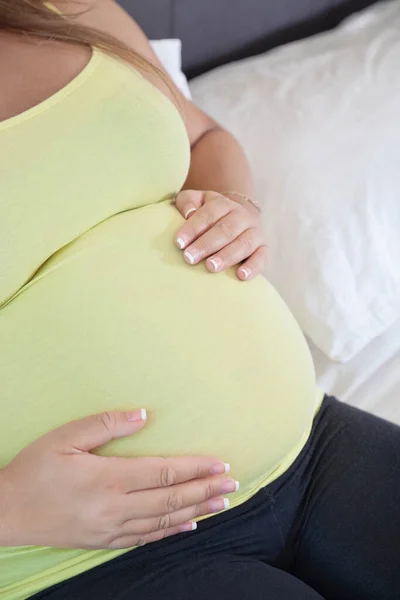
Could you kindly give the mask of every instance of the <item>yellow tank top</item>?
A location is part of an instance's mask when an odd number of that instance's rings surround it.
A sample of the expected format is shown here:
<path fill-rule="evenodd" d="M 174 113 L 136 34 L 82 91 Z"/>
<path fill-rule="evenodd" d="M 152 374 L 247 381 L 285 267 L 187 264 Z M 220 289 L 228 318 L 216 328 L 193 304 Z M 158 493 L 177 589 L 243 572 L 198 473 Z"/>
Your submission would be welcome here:
<path fill-rule="evenodd" d="M 119 456 L 213 454 L 232 464 L 232 475 L 241 482 L 240 492 L 233 496 L 232 507 L 245 501 L 287 469 L 305 445 L 319 400 L 310 352 L 296 322 L 274 289 L 261 277 L 243 285 L 232 272 L 211 276 L 203 265 L 188 267 L 172 241 L 183 220 L 168 199 L 183 186 L 189 166 L 190 148 L 184 124 L 174 105 L 133 68 L 96 50 L 89 64 L 73 82 L 41 104 L 0 124 L 0 412 L 0 468 L 5 466 L 20 450 L 46 432 L 70 420 L 105 410 L 147 407 L 150 422 L 138 435 L 111 443 L 99 452 Z M 118 556 L 122 551 L 88 551 L 37 547 L 7 548 L 0 548 L 0 597 L 19 600 Z"/>

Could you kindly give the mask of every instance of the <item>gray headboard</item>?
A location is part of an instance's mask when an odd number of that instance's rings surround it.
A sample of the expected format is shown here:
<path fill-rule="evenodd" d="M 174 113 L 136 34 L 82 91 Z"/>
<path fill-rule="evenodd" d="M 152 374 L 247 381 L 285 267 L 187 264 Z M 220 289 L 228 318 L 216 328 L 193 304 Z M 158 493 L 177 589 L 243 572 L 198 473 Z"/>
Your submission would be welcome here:
<path fill-rule="evenodd" d="M 378 0 L 119 0 L 120 4 L 135 18 L 152 40 L 168 37 L 179 37 L 183 42 L 183 55 L 184 69 L 190 77 L 230 61 L 262 52 L 279 45 L 297 39 L 334 27 L 345 17 L 372 4 Z"/>

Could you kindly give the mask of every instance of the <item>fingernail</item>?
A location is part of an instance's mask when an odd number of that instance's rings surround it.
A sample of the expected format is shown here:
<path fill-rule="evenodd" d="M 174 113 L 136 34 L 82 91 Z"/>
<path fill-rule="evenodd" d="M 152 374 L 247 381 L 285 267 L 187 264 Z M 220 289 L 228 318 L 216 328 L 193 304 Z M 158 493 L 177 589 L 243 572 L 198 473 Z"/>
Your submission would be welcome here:
<path fill-rule="evenodd" d="M 193 206 L 191 206 L 187 208 L 185 214 L 185 219 L 188 219 L 191 214 L 195 212 L 196 212 L 197 209 Z"/>
<path fill-rule="evenodd" d="M 240 270 L 242 274 L 243 274 L 245 279 L 248 279 L 251 274 L 251 270 L 247 268 L 243 268 L 241 269 Z"/>
<path fill-rule="evenodd" d="M 180 526 L 180 531 L 183 532 L 188 532 L 195 531 L 197 528 L 197 523 L 195 522 L 188 522 L 190 523 L 186 523 Z"/>
<path fill-rule="evenodd" d="M 230 503 L 228 498 L 217 498 L 209 501 L 210 511 L 211 512 L 213 513 L 220 512 L 229 508 L 230 507 Z"/>
<path fill-rule="evenodd" d="M 184 257 L 188 263 L 193 264 L 196 262 L 196 261 L 198 257 L 198 253 L 196 249 L 192 248 L 190 252 L 189 251 L 185 251 L 184 253 Z"/>
<path fill-rule="evenodd" d="M 223 261 L 220 258 L 216 257 L 208 260 L 209 263 L 214 271 L 218 271 L 222 266 L 223 265 Z"/>
<path fill-rule="evenodd" d="M 135 422 L 144 421 L 147 419 L 147 413 L 146 409 L 141 409 L 131 413 L 127 413 L 127 420 L 131 422 Z"/>
<path fill-rule="evenodd" d="M 177 237 L 176 242 L 177 245 L 181 250 L 184 249 L 188 242 L 187 238 L 184 236 L 180 236 L 182 237 Z"/>
<path fill-rule="evenodd" d="M 232 480 L 228 480 L 223 482 L 220 489 L 222 494 L 228 493 L 232 493 L 238 491 L 239 487 L 239 482 Z"/>
<path fill-rule="evenodd" d="M 225 474 L 229 472 L 231 467 L 228 463 L 219 463 L 217 464 L 212 466 L 210 470 L 210 474 L 215 475 L 220 475 Z"/>

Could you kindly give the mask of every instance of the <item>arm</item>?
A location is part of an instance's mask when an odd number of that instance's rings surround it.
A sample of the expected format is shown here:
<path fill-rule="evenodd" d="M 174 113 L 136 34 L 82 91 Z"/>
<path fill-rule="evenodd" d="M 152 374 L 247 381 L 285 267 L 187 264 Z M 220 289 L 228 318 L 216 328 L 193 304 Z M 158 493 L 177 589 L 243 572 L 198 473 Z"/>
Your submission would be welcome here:
<path fill-rule="evenodd" d="M 231 190 L 253 197 L 253 184 L 249 165 L 246 157 L 240 145 L 231 134 L 216 124 L 206 128 L 203 134 L 192 146 L 192 154 L 191 165 L 188 177 L 182 189 L 195 189 L 214 190 L 220 192 Z"/>

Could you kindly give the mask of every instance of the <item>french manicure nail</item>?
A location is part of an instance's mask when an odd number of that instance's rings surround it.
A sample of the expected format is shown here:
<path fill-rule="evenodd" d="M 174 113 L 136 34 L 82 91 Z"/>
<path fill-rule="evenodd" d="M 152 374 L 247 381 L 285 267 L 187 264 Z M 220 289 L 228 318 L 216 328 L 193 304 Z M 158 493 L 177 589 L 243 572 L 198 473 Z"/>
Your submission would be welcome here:
<path fill-rule="evenodd" d="M 217 464 L 212 466 L 210 470 L 210 474 L 215 475 L 221 475 L 225 474 L 229 472 L 231 467 L 228 463 L 219 463 Z"/>
<path fill-rule="evenodd" d="M 198 255 L 196 250 L 194 249 L 193 249 L 189 252 L 190 251 L 186 251 L 184 252 L 184 256 L 187 261 L 188 262 L 193 265 L 195 262 Z"/>
<path fill-rule="evenodd" d="M 233 493 L 239 490 L 239 483 L 236 481 L 232 480 L 228 480 L 223 482 L 220 489 L 222 494 L 229 493 Z"/>
<path fill-rule="evenodd" d="M 127 413 L 127 420 L 131 422 L 135 422 L 144 421 L 147 419 L 147 413 L 146 409 L 141 409 L 131 413 Z"/>
<path fill-rule="evenodd" d="M 251 274 L 251 270 L 247 268 L 242 268 L 241 271 L 243 274 L 246 280 L 247 279 L 248 279 Z"/>
<path fill-rule="evenodd" d="M 180 528 L 181 532 L 188 532 L 195 531 L 197 528 L 197 523 L 195 522 L 191 522 L 181 525 Z"/>
<path fill-rule="evenodd" d="M 176 240 L 176 243 L 178 247 L 182 250 L 186 246 L 186 242 L 185 241 L 182 237 L 178 237 Z"/>
<path fill-rule="evenodd" d="M 217 498 L 209 501 L 210 510 L 213 514 L 214 513 L 220 512 L 229 508 L 230 504 L 229 499 L 227 498 Z"/>
<path fill-rule="evenodd" d="M 220 258 L 217 257 L 209 259 L 209 263 L 211 264 L 214 271 L 218 271 L 222 266 L 223 265 L 223 261 Z"/>
<path fill-rule="evenodd" d="M 196 209 L 195 207 L 191 207 L 187 209 L 185 213 L 185 219 L 188 219 L 190 215 L 194 213 L 195 211 L 196 213 Z"/>

